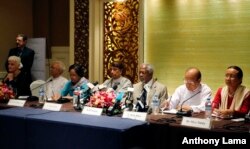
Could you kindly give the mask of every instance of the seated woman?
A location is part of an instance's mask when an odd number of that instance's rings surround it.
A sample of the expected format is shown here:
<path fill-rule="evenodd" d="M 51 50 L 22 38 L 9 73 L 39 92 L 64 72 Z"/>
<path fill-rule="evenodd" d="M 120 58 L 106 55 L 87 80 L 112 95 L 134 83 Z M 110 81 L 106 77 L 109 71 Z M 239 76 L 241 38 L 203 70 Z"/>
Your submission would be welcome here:
<path fill-rule="evenodd" d="M 3 82 L 4 83 L 5 83 L 10 87 L 12 88 L 15 93 L 16 97 L 21 96 L 30 96 L 31 94 L 30 88 L 31 78 L 25 72 L 21 71 L 22 66 L 20 57 L 14 56 L 10 56 L 8 59 L 8 74 L 4 77 Z"/>
<path fill-rule="evenodd" d="M 111 78 L 106 80 L 106 81 L 102 84 L 108 88 L 112 88 L 117 92 L 126 92 L 128 87 L 132 87 L 132 84 L 130 80 L 122 76 L 123 71 L 124 67 L 124 66 L 121 61 L 120 63 L 118 60 L 118 62 L 114 62 L 111 64 L 111 68 L 110 75 L 111 73 Z"/>
<path fill-rule="evenodd" d="M 73 94 L 74 90 L 78 87 L 80 87 L 80 89 L 82 89 L 86 87 L 86 84 L 90 81 L 88 80 L 84 77 L 84 70 L 83 66 L 82 66 L 78 64 L 74 64 L 69 67 L 70 82 L 69 80 L 67 83 L 66 83 L 61 91 L 61 96 L 66 96 L 68 95 L 73 96 Z"/>
<path fill-rule="evenodd" d="M 236 66 L 231 66 L 227 68 L 225 76 L 225 82 L 226 86 L 223 87 L 218 89 L 216 94 L 212 103 L 213 114 L 216 114 L 217 116 L 227 118 L 233 116 L 238 117 L 242 117 L 246 115 L 250 109 L 250 94 L 249 90 L 245 86 L 241 85 L 243 77 L 243 72 L 240 67 Z"/>

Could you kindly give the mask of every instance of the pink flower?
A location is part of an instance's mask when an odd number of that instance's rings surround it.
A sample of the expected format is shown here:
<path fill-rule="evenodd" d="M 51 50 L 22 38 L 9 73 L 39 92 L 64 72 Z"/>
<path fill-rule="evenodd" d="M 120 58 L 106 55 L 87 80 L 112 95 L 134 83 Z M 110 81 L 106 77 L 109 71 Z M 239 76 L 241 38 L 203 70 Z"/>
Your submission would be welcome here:
<path fill-rule="evenodd" d="M 7 99 L 14 98 L 14 94 L 13 90 L 6 85 L 7 84 L 4 84 L 0 85 L 0 100 L 5 99 Z"/>
<path fill-rule="evenodd" d="M 113 92 L 100 91 L 96 92 L 93 96 L 90 97 L 90 101 L 85 105 L 87 106 L 94 107 L 103 108 L 107 108 L 113 105 L 114 105 L 116 97 L 115 93 Z"/>

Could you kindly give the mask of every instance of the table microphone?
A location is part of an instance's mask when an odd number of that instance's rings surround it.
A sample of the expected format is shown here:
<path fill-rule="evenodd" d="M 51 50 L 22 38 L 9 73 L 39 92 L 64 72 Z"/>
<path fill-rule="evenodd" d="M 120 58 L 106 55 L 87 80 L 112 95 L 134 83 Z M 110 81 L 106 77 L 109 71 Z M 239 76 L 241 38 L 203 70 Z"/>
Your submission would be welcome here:
<path fill-rule="evenodd" d="M 36 87 L 31 89 L 31 91 L 35 90 L 35 89 L 39 88 L 44 85 L 54 80 L 52 78 L 50 79 L 44 83 Z"/>
<path fill-rule="evenodd" d="M 180 109 L 176 114 L 181 117 L 184 116 L 191 116 L 192 114 L 192 110 L 184 111 L 183 112 L 182 107 L 184 103 L 192 98 L 201 92 L 200 90 L 199 92 L 198 92 L 195 94 L 191 96 L 182 102 L 181 107 L 180 105 Z"/>
<path fill-rule="evenodd" d="M 245 121 L 246 123 L 250 123 L 250 109 L 248 113 L 248 114 L 245 115 Z"/>
<path fill-rule="evenodd" d="M 145 91 L 146 90 L 142 90 L 142 91 L 139 97 L 137 97 L 137 101 L 136 105 L 135 109 L 136 107 L 136 112 L 145 112 L 145 107 L 146 105 L 143 101 L 145 100 L 143 96 L 143 95 Z"/>
<path fill-rule="evenodd" d="M 133 109 L 133 100 L 132 96 L 133 94 L 134 88 L 128 87 L 127 90 L 127 96 L 125 100 L 125 105 L 128 109 L 130 111 L 134 110 Z"/>
<path fill-rule="evenodd" d="M 114 83 L 114 86 L 112 87 L 114 91 L 119 87 L 117 86 L 121 83 L 119 82 Z"/>
<path fill-rule="evenodd" d="M 83 102 L 84 104 L 88 102 L 91 96 L 94 94 L 95 90 L 95 86 L 99 84 L 98 83 L 97 81 L 92 84 L 92 83 L 83 84 L 85 85 L 82 90 L 83 90 L 82 96 L 83 100 Z"/>

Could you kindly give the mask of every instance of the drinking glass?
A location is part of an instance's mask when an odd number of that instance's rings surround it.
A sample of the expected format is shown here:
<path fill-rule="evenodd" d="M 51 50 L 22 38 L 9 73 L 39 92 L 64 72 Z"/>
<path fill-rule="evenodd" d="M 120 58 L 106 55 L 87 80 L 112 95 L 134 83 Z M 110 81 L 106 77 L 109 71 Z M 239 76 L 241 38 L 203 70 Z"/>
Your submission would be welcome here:
<path fill-rule="evenodd" d="M 214 119 L 215 121 L 219 121 L 220 120 L 220 116 L 218 112 L 215 111 L 215 109 L 219 109 L 220 108 L 220 104 L 219 103 L 215 103 L 213 102 L 212 106 L 213 110 L 212 113 L 215 118 Z"/>
<path fill-rule="evenodd" d="M 168 107 L 165 105 L 160 107 L 161 115 L 165 114 L 162 112 Z"/>

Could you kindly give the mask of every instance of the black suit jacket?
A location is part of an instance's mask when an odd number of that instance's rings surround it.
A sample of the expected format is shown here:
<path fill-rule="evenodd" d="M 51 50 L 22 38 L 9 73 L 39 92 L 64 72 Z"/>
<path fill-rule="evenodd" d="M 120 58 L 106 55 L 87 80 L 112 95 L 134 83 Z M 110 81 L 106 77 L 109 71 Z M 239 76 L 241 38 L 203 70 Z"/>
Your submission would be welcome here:
<path fill-rule="evenodd" d="M 23 65 L 22 71 L 24 72 L 28 72 L 26 73 L 31 74 L 31 69 L 33 62 L 35 53 L 34 50 L 31 49 L 27 47 L 24 47 L 21 53 L 20 54 L 20 49 L 16 48 L 10 49 L 8 57 L 11 56 L 17 56 L 21 58 L 21 61 Z M 8 60 L 7 58 L 5 65 L 7 72 L 8 70 Z"/>
<path fill-rule="evenodd" d="M 22 72 L 11 81 L 7 80 L 7 81 L 3 83 L 5 83 L 9 86 L 11 86 L 17 97 L 20 96 L 30 96 L 31 94 L 30 85 L 30 81 L 29 83 L 30 78 L 27 74 L 27 73 L 20 71 Z"/>

